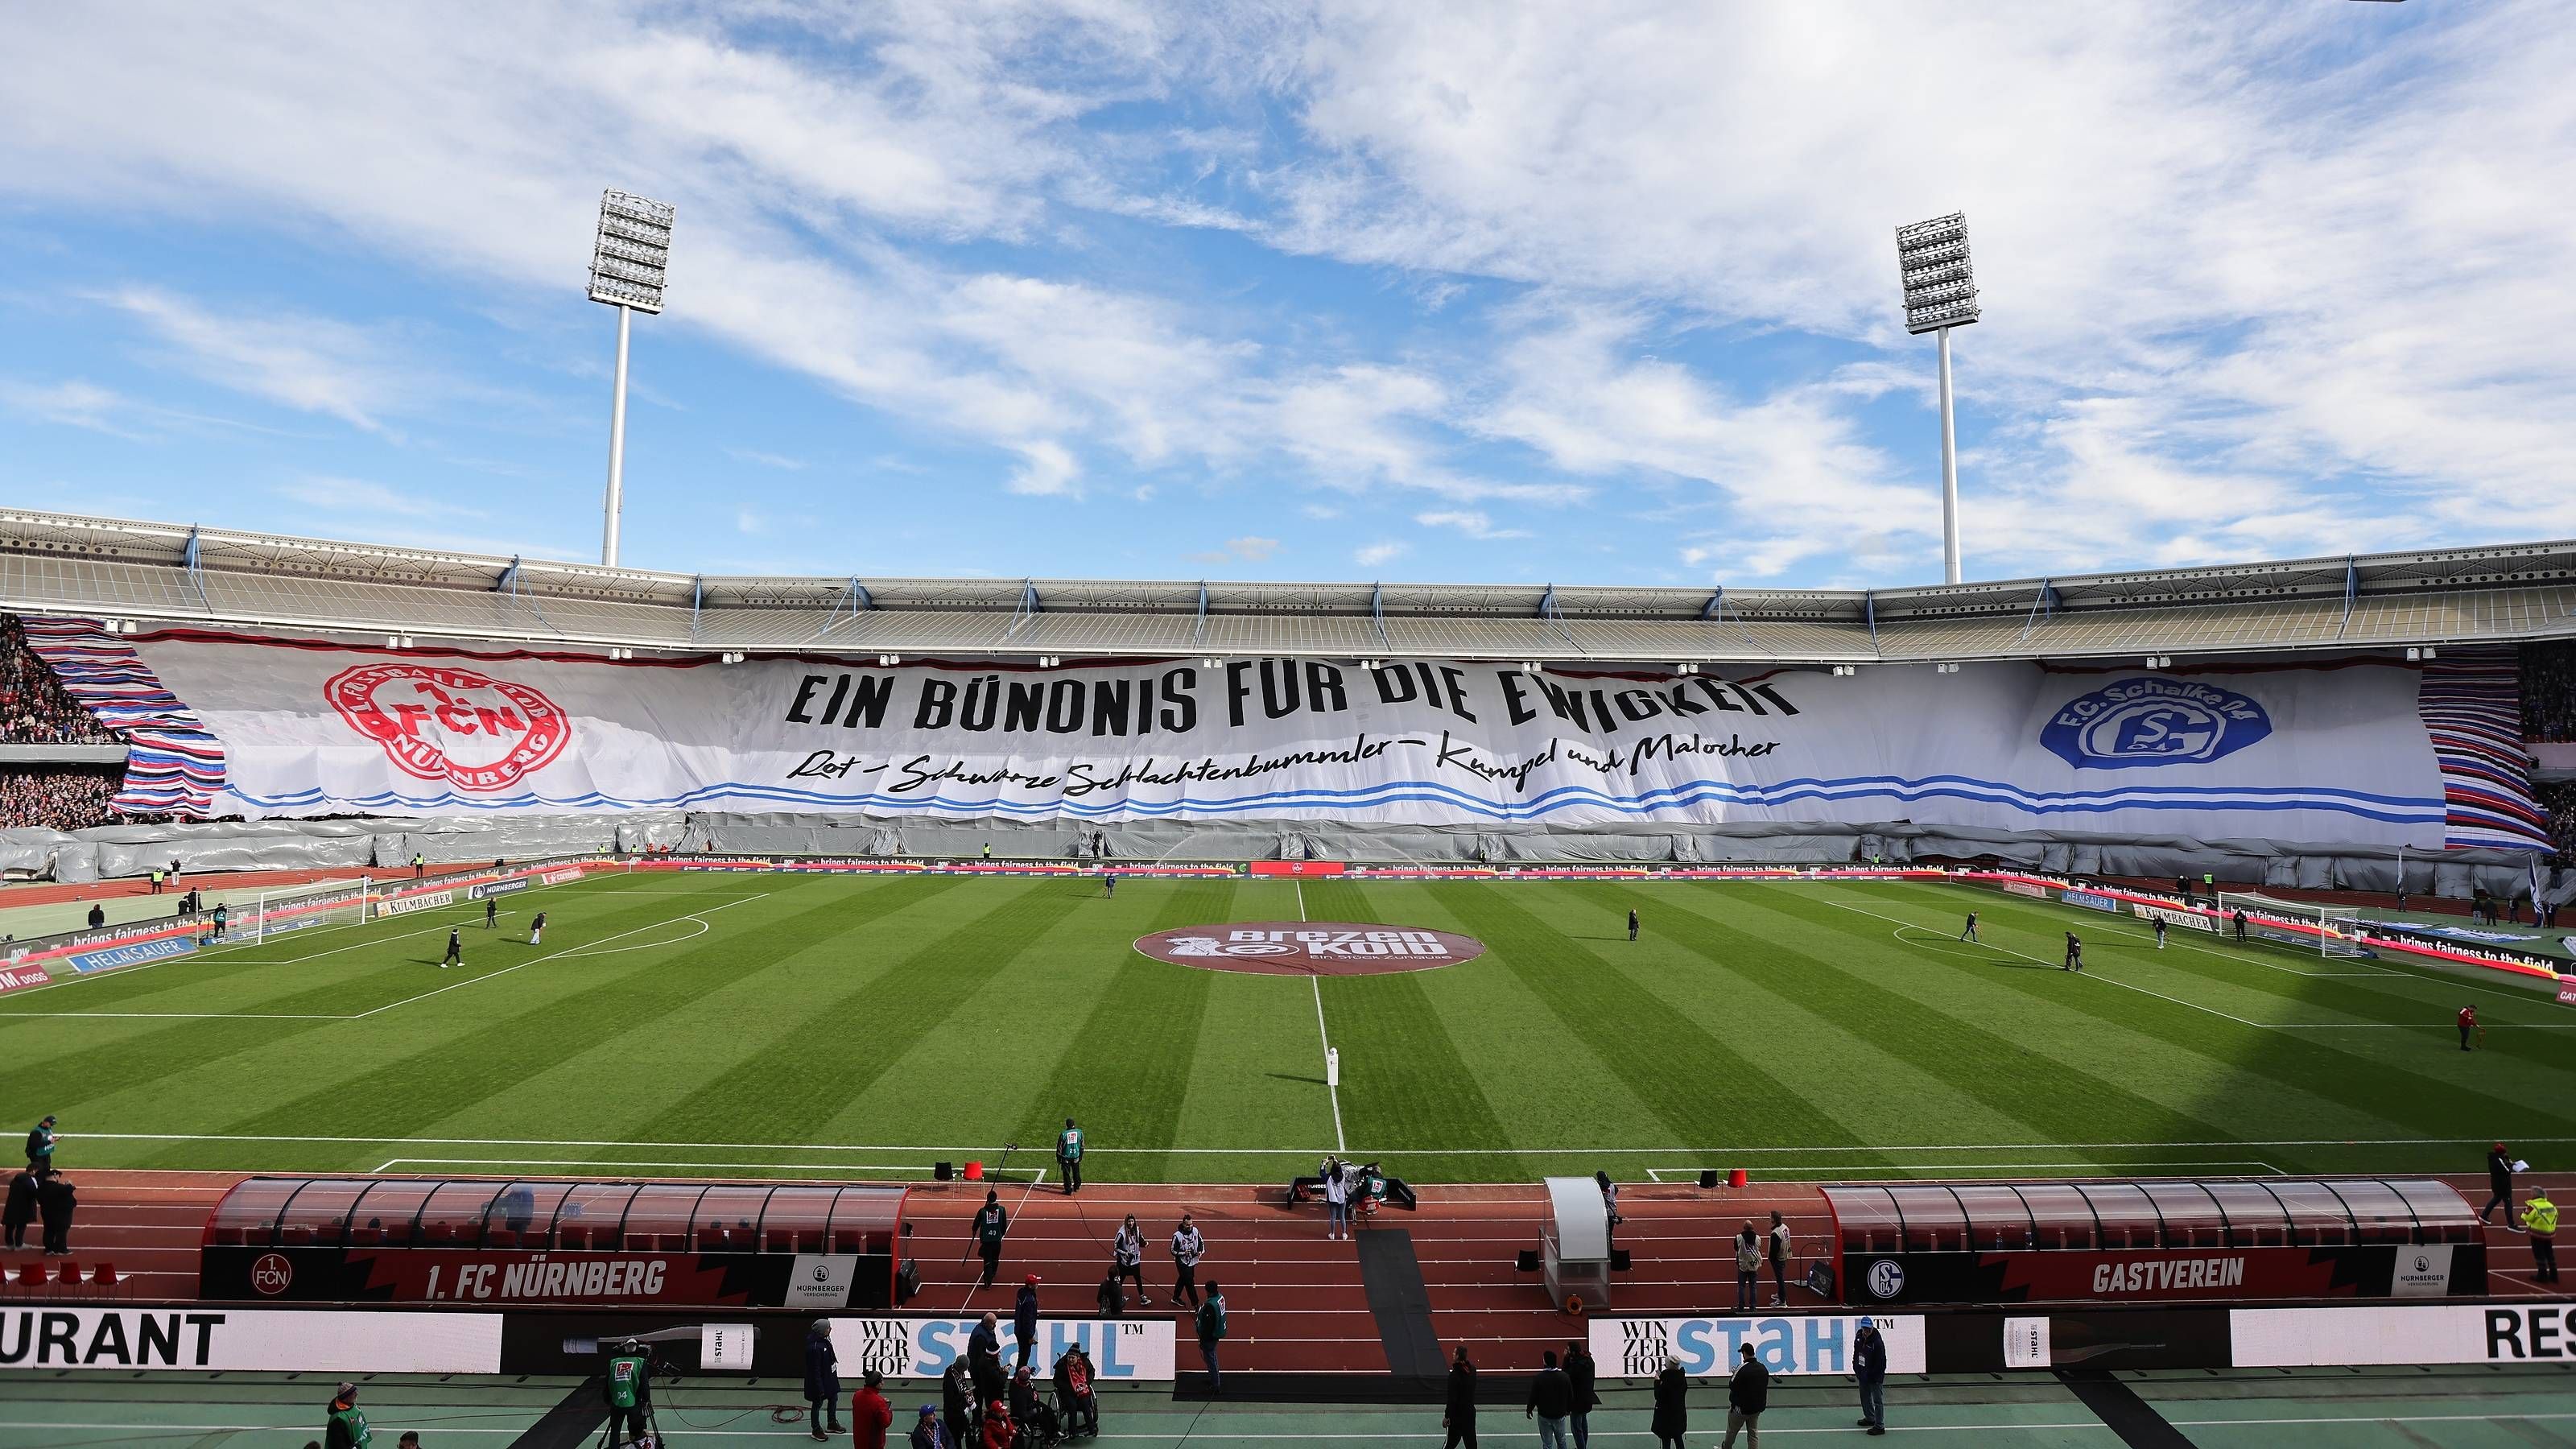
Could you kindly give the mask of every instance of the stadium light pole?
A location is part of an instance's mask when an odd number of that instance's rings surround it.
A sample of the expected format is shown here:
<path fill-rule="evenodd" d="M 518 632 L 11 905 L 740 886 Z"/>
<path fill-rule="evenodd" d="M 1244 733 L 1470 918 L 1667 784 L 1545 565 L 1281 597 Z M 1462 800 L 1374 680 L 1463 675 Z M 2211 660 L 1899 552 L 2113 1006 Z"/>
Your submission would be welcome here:
<path fill-rule="evenodd" d="M 605 493 L 602 562 L 616 567 L 619 555 L 626 400 L 631 317 L 636 310 L 658 315 L 662 310 L 674 206 L 612 189 L 603 192 L 588 291 L 589 299 L 616 307 L 618 313 L 608 474 Z"/>
<path fill-rule="evenodd" d="M 1956 468 L 1950 328 L 1977 322 L 1979 315 L 1964 214 L 1955 213 L 1895 229 L 1907 330 L 1916 336 L 1928 331 L 1938 334 L 1939 398 L 1942 453 L 1945 582 L 1956 585 L 1962 581 L 1958 489 Z"/>

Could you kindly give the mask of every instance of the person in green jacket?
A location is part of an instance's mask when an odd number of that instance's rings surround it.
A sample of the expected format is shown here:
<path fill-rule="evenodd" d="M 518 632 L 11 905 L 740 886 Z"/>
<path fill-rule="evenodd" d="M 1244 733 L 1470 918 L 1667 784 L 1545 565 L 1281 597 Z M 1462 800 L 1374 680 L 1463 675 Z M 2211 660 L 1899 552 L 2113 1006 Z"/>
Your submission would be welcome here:
<path fill-rule="evenodd" d="M 2523 1209 L 2522 1223 L 2535 1259 L 2535 1281 L 2555 1285 L 2559 1280 L 2554 1251 L 2555 1231 L 2558 1225 L 2558 1209 L 2541 1188 L 2535 1188 Z"/>
<path fill-rule="evenodd" d="M 609 1359 L 603 1378 L 603 1395 L 608 1408 L 607 1443 L 612 1446 L 643 1441 L 650 1407 L 649 1397 L 651 1360 L 640 1342 L 630 1338 L 619 1345 L 616 1353 Z"/>
<path fill-rule="evenodd" d="M 1081 1166 L 1085 1146 L 1084 1135 L 1073 1118 L 1067 1117 L 1055 1147 L 1066 1196 L 1072 1196 L 1081 1188 Z"/>
<path fill-rule="evenodd" d="M 1207 1286 L 1207 1296 L 1195 1311 L 1195 1328 L 1208 1374 L 1211 1394 L 1221 1393 L 1221 1372 L 1219 1360 L 1219 1348 L 1228 1331 L 1227 1306 L 1219 1283 L 1212 1279 Z"/>
<path fill-rule="evenodd" d="M 337 1387 L 327 1411 L 325 1449 L 368 1449 L 372 1442 L 371 1433 L 364 1413 L 356 1407 L 357 1387 L 352 1383 L 342 1382 Z"/>

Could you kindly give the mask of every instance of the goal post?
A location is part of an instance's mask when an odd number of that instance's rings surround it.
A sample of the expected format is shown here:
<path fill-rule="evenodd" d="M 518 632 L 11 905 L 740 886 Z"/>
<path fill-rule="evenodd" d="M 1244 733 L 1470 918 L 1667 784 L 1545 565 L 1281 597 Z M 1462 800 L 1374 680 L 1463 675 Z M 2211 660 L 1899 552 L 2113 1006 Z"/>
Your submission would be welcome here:
<path fill-rule="evenodd" d="M 357 924 L 368 919 L 375 892 L 371 877 L 356 878 L 263 890 L 251 901 L 229 909 L 221 937 L 224 944 L 256 942 L 286 932 L 327 926 Z M 201 918 L 209 932 L 213 929 L 210 913 Z"/>
<path fill-rule="evenodd" d="M 2305 949 L 2312 948 L 2327 956 L 2354 957 L 2374 954 L 2367 947 L 2366 925 L 2369 918 L 2353 906 L 2276 897 L 2254 892 L 2222 893 L 2220 908 L 2222 915 L 2231 919 L 2241 909 L 2248 917 L 2249 935 L 2263 941 Z"/>
<path fill-rule="evenodd" d="M 2318 940 L 2322 955 L 2329 957 L 2359 957 L 2374 954 L 2367 949 L 2363 916 L 2347 910 L 2343 912 L 2326 914 L 2322 919 Z"/>

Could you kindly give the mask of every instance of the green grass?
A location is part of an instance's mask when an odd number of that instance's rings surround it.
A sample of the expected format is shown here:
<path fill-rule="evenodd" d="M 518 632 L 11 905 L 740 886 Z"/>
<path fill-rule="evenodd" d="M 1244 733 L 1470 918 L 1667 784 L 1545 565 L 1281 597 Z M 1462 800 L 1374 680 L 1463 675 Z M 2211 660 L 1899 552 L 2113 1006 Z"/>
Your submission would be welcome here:
<path fill-rule="evenodd" d="M 321 930 L 0 997 L 0 1111 L 61 1115 L 66 1167 L 891 1176 L 1025 1142 L 1014 1168 L 1039 1167 L 1059 1119 L 1078 1115 L 1091 1135 L 1093 1180 L 1278 1181 L 1338 1144 L 1418 1181 L 1513 1180 L 1606 1167 L 1625 1180 L 1742 1166 L 1759 1178 L 2474 1170 L 2493 1136 L 2547 1165 L 2576 1147 L 2576 1012 L 2519 989 L 2176 932 L 2160 954 L 2142 922 L 1932 883 L 1386 883 L 1127 879 L 1111 900 L 1089 879 L 655 874 L 610 876 L 505 899 L 501 931 L 483 932 L 479 905 Z M 1303 916 L 1460 930 L 1488 943 L 1482 959 L 1428 973 L 1318 980 L 1211 973 L 1142 958 L 1130 941 L 1160 927 Z M 2451 1014 L 2474 999 L 2491 1027 L 2484 1052 L 2457 1051 Z M 1345 1069 L 1337 1097 L 1323 1085 L 1318 1002 Z M 2068 928 L 2085 934 L 2090 974 L 2054 970 Z M 449 923 L 465 923 L 466 968 L 436 967 Z M 1954 941 L 1968 908 L 1983 913 L 1984 945 Z M 551 913 L 544 947 L 524 944 L 528 915 Z M 1630 905 L 1644 913 L 1644 940 L 1623 939 Z"/>

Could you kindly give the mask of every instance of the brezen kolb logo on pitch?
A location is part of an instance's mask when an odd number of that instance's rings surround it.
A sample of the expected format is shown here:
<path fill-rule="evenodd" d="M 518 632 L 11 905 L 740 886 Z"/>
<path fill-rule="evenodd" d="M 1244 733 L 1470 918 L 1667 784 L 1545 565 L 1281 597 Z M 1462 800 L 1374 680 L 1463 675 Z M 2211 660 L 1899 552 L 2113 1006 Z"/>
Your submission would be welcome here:
<path fill-rule="evenodd" d="M 2270 734 L 2273 726 L 2264 708 L 2252 698 L 2205 683 L 2169 679 L 2126 679 L 2070 700 L 2056 711 L 2039 734 L 2042 746 L 2077 768 L 2125 768 L 2208 763 L 2258 742 Z"/>

